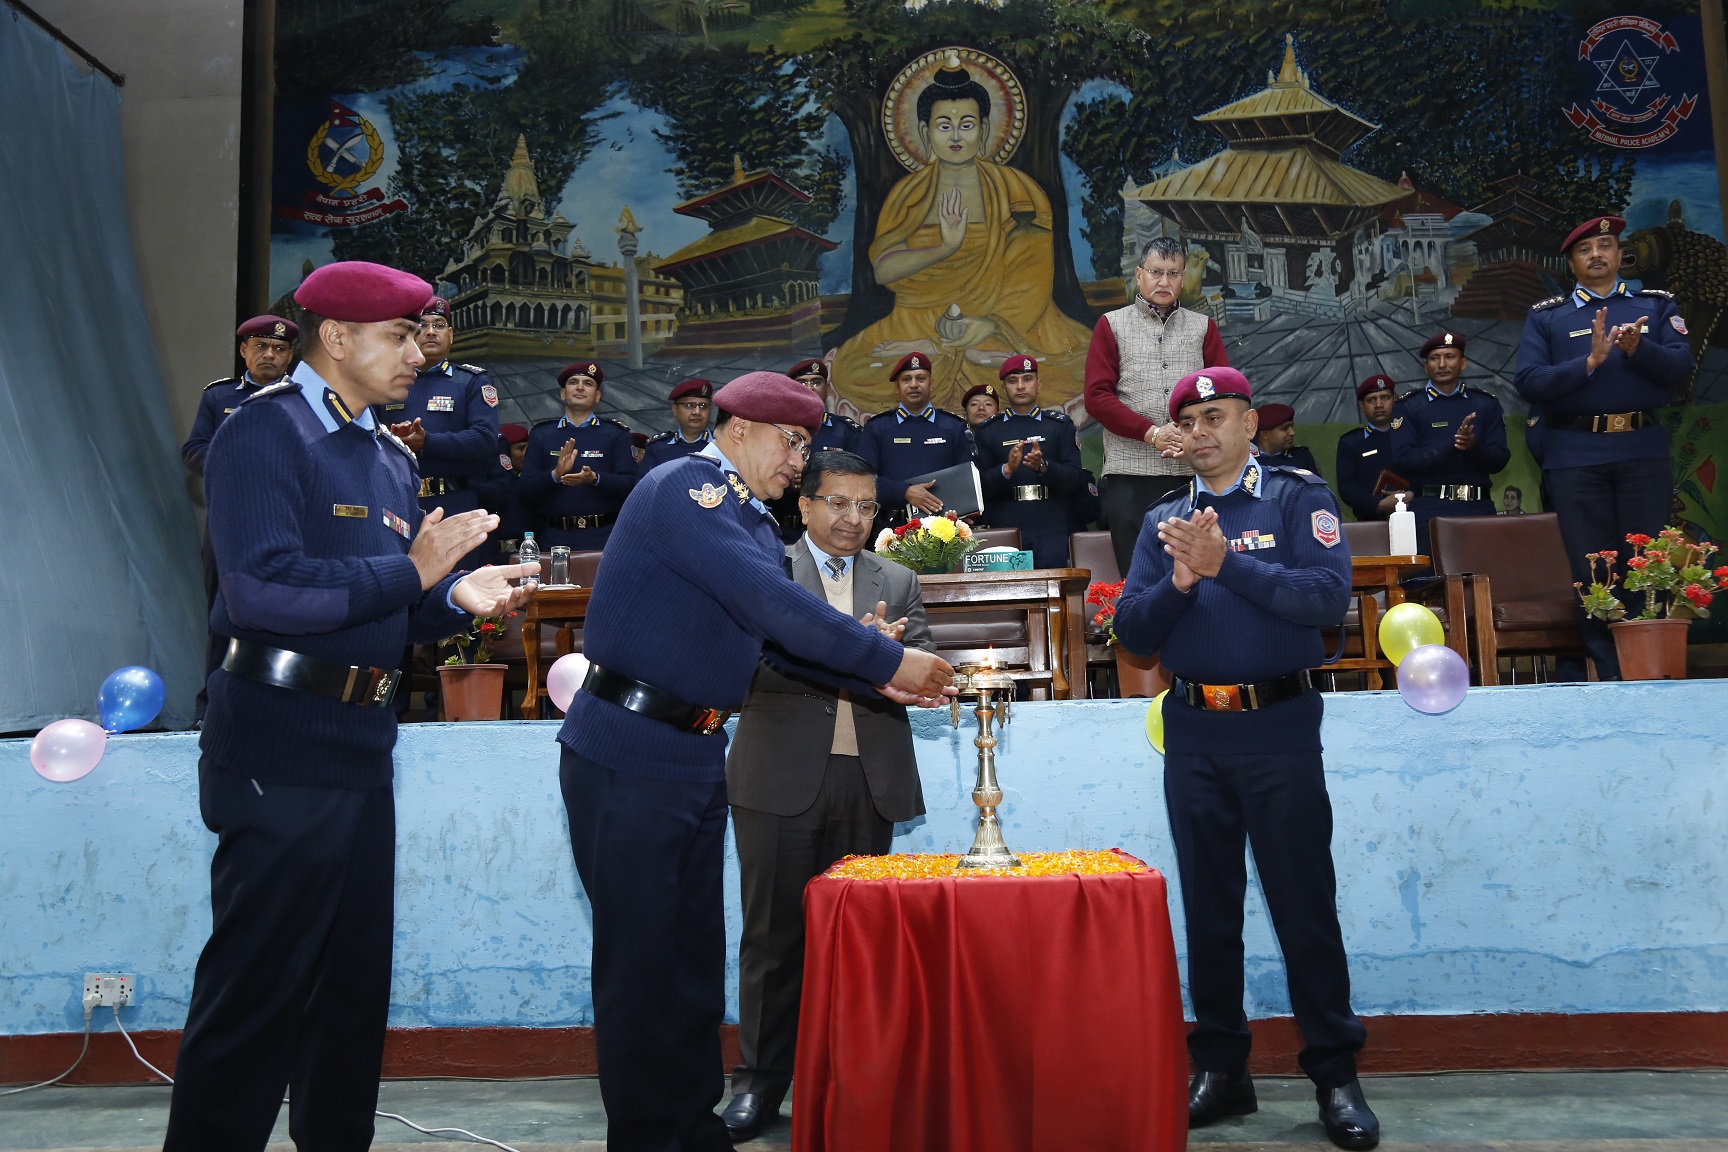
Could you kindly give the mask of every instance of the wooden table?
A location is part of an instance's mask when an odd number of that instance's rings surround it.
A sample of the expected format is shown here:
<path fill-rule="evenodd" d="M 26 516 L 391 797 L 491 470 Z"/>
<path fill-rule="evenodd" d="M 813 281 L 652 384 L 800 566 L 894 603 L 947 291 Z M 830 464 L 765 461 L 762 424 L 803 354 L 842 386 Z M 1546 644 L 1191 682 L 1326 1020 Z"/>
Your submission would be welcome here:
<path fill-rule="evenodd" d="M 919 576 L 926 614 L 988 610 L 1025 610 L 1032 670 L 1050 673 L 1056 699 L 1078 699 L 1087 697 L 1084 598 L 1091 574 L 1087 569 L 1068 568 Z"/>
<path fill-rule="evenodd" d="M 524 719 L 537 719 L 540 693 L 540 628 L 542 624 L 558 625 L 561 630 L 584 622 L 592 588 L 579 586 L 542 586 L 523 610 L 521 631 L 526 663 L 527 686 L 524 697 L 522 715 Z"/>
<path fill-rule="evenodd" d="M 1430 560 L 1425 556 L 1352 555 L 1352 590 L 1358 601 L 1363 651 L 1360 657 L 1344 657 L 1320 670 L 1328 672 L 1359 671 L 1364 672 L 1370 690 L 1383 688 L 1381 671 L 1395 666 L 1380 655 L 1377 632 L 1380 612 L 1374 594 L 1384 592 L 1388 607 L 1404 602 L 1406 598 L 1401 580 L 1427 568 Z"/>

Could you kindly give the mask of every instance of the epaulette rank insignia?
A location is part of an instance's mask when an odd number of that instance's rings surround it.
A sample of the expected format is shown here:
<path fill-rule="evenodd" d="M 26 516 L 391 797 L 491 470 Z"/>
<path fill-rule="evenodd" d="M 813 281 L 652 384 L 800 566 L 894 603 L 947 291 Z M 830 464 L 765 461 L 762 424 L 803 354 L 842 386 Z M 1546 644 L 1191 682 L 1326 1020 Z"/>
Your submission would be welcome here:
<path fill-rule="evenodd" d="M 1564 302 L 1568 298 L 1565 296 L 1555 296 L 1537 302 L 1530 307 L 1533 312 L 1550 308 Z"/>
<path fill-rule="evenodd" d="M 460 363 L 456 366 L 474 374 L 484 374 L 487 370 L 481 366 L 465 363 Z"/>
<path fill-rule="evenodd" d="M 391 443 L 413 461 L 417 461 L 417 457 L 411 448 L 388 428 L 381 425 L 378 429 L 378 435 L 381 440 Z"/>
<path fill-rule="evenodd" d="M 727 472 L 726 478 L 741 503 L 747 503 L 752 497 L 751 490 L 735 472 Z"/>
<path fill-rule="evenodd" d="M 289 391 L 298 391 L 300 386 L 292 380 L 286 378 L 274 384 L 261 389 L 244 398 L 241 403 L 250 403 L 261 398 L 277 395 Z"/>
<path fill-rule="evenodd" d="M 1634 295 L 1658 297 L 1672 301 L 1676 299 L 1673 293 L 1665 290 L 1652 288 L 1642 288 Z"/>

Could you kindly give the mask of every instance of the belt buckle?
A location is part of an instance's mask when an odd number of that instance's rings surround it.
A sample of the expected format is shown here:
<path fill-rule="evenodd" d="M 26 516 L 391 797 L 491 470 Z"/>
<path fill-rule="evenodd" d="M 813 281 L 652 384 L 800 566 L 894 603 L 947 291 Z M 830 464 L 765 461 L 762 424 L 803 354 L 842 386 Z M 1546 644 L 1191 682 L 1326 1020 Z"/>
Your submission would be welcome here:
<path fill-rule="evenodd" d="M 380 676 L 374 669 L 374 680 L 367 703 L 373 706 L 383 707 L 389 703 L 401 676 L 401 669 L 396 669 Z"/>
<path fill-rule="evenodd" d="M 1210 710 L 1244 711 L 1240 685 L 1216 685 L 1198 684 L 1204 708 Z"/>
<path fill-rule="evenodd" d="M 1631 431 L 1631 414 L 1625 413 L 1617 413 L 1607 415 L 1608 425 L 1606 431 L 1612 433 Z"/>
<path fill-rule="evenodd" d="M 705 708 L 698 715 L 698 724 L 697 733 L 703 735 L 711 735 L 719 731 L 730 717 L 731 713 L 711 708 Z"/>
<path fill-rule="evenodd" d="M 434 495 L 431 485 L 431 480 L 427 478 L 421 478 L 418 494 L 418 498 L 426 498 Z"/>

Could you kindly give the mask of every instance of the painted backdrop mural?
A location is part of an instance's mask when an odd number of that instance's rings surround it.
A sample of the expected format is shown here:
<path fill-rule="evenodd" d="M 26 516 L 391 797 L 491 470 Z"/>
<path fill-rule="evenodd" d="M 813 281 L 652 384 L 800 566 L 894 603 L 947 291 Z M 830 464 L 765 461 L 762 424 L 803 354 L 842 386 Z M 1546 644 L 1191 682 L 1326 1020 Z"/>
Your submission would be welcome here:
<path fill-rule="evenodd" d="M 1696 5 L 1422 0 L 1222 0 L 1204 7 L 1172 0 L 906 0 L 279 0 L 272 293 L 290 293 L 308 268 L 342 257 L 380 260 L 417 271 L 454 299 L 460 358 L 483 362 L 502 386 L 506 419 L 552 416 L 551 371 L 577 356 L 608 361 L 606 406 L 645 431 L 669 427 L 668 384 L 824 355 L 834 368 L 833 407 L 866 415 L 892 403 L 886 368 L 914 348 L 936 360 L 937 401 L 950 406 L 1014 352 L 1044 361 L 1045 397 L 1077 415 L 1088 331 L 1102 311 L 1126 302 L 1124 273 L 1149 237 L 1178 236 L 1190 252 L 1184 301 L 1219 320 L 1232 358 L 1265 397 L 1295 405 L 1300 436 L 1329 467 L 1337 433 L 1356 421 L 1353 384 L 1379 371 L 1413 388 L 1423 377 L 1412 350 L 1441 326 L 1469 336 L 1467 384 L 1494 391 L 1521 430 L 1523 406 L 1509 385 L 1527 306 L 1570 285 L 1556 246 L 1575 221 L 1608 210 L 1627 216 L 1628 277 L 1679 295 L 1702 366 L 1686 407 L 1674 410 L 1679 515 L 1716 538 L 1728 532 L 1728 505 L 1715 485 L 1728 422 L 1724 252 Z M 1502 477 L 1535 506 L 1536 475 L 1516 431 L 1514 463 Z M 639 368 L 629 362 L 632 300 L 643 350 Z"/>

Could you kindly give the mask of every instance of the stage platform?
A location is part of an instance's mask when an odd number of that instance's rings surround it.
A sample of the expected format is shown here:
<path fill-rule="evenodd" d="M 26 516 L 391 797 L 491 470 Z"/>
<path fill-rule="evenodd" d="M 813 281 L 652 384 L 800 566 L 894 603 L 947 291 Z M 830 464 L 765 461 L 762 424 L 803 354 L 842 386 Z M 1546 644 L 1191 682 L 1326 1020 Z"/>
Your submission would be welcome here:
<path fill-rule="evenodd" d="M 1328 696 L 1324 736 L 1335 815 L 1341 915 L 1358 1013 L 1372 1018 L 1365 1070 L 1728 1066 L 1728 722 L 1728 683 L 1693 682 L 1476 688 L 1450 716 L 1418 715 L 1391 692 Z M 588 912 L 569 856 L 552 723 L 406 726 L 397 751 L 398 896 L 389 1075 L 544 1075 L 592 1070 Z M 44 782 L 28 766 L 26 741 L 0 741 L 0 1037 L 0 1081 L 55 1075 L 76 1054 L 83 972 L 136 973 L 139 1002 L 122 1019 L 148 1035 L 145 1054 L 170 1059 L 208 922 L 207 867 L 214 840 L 197 819 L 195 734 L 117 736 L 93 775 L 68 785 Z M 1143 734 L 1144 700 L 1018 704 L 998 750 L 1005 836 L 1015 850 L 1122 847 L 1173 875 L 1158 758 Z M 929 815 L 897 829 L 896 851 L 962 851 L 970 841 L 974 755 L 970 715 L 956 733 L 945 711 L 916 714 L 914 728 Z M 1247 906 L 1248 997 L 1259 1035 L 1256 1070 L 1293 1070 L 1294 1039 L 1280 961 L 1257 890 Z M 87 1074 L 98 1081 L 137 1078 L 130 1057 L 102 1019 Z M 735 863 L 728 859 L 728 927 L 735 944 L 738 920 Z M 1183 949 L 1179 896 L 1171 886 L 1177 950 Z"/>

